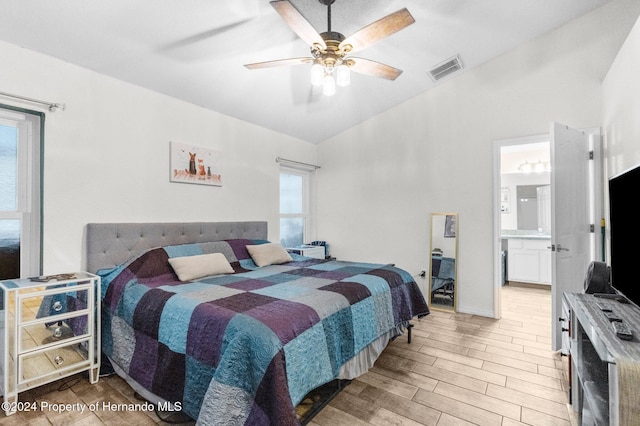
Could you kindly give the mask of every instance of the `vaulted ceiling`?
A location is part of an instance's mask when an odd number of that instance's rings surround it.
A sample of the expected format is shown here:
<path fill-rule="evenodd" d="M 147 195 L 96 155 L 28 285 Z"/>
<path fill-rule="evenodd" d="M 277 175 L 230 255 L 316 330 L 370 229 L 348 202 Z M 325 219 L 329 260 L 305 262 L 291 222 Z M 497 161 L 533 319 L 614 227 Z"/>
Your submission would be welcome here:
<path fill-rule="evenodd" d="M 313 143 L 319 143 L 388 109 L 561 25 L 605 4 L 610 0 L 338 0 L 332 6 L 331 29 L 348 36 L 368 24 L 406 6 L 415 19 L 415 23 L 359 52 L 357 56 L 384 63 L 404 71 L 394 81 L 352 73 L 350 87 L 338 87 L 335 96 L 327 97 L 309 83 L 310 64 L 254 70 L 245 69 L 244 64 L 279 59 L 310 56 L 308 45 L 295 34 L 267 0 L 57 0 L 0 0 L 0 39 L 191 103 Z M 318 0 L 290 0 L 295 7 L 319 33 L 327 30 L 327 7 Z M 455 55 L 460 55 L 464 69 L 437 82 L 432 81 L 428 70 Z"/>

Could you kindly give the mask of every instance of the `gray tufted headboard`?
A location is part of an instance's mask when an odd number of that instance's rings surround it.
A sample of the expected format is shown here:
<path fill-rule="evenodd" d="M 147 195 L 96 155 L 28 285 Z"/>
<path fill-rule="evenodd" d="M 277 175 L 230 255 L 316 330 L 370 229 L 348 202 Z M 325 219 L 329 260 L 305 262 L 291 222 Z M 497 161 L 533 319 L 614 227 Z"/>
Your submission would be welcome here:
<path fill-rule="evenodd" d="M 267 239 L 267 221 L 251 221 L 249 222 L 205 222 L 183 223 L 91 223 L 87 225 L 86 232 L 87 263 L 86 270 L 93 273 L 102 268 L 112 268 L 129 259 L 136 254 L 148 249 L 169 245 L 217 241 L 231 239 Z"/>

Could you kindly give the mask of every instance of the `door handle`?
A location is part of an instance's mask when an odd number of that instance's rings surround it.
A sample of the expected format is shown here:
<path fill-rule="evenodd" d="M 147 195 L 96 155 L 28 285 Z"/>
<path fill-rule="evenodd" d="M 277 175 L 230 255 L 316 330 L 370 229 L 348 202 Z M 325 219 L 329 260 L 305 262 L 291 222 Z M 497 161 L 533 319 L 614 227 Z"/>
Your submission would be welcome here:
<path fill-rule="evenodd" d="M 564 251 L 569 251 L 569 249 L 567 248 L 562 247 L 560 244 L 557 244 L 557 248 L 555 249 L 559 252 Z"/>

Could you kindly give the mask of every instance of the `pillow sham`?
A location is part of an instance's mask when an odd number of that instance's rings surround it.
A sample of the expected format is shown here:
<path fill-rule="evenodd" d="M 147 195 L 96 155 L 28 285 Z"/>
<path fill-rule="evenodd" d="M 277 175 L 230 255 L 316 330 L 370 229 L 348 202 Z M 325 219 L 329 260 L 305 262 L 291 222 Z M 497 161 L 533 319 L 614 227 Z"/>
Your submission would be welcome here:
<path fill-rule="evenodd" d="M 252 245 L 247 245 L 246 248 L 255 263 L 258 267 L 268 266 L 268 265 L 285 263 L 293 260 L 292 258 L 280 243 L 264 243 L 266 244 Z"/>
<path fill-rule="evenodd" d="M 208 276 L 232 273 L 234 273 L 234 269 L 222 253 L 211 253 L 199 255 L 168 258 L 170 264 L 180 281 L 188 281 Z"/>

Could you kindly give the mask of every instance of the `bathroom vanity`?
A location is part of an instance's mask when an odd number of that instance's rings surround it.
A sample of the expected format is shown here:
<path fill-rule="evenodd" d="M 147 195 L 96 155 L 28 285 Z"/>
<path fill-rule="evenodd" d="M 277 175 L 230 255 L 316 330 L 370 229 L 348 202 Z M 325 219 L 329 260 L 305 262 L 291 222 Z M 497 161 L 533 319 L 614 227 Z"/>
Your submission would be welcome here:
<path fill-rule="evenodd" d="M 551 240 L 550 235 L 531 233 L 528 234 L 516 231 L 513 233 L 503 233 L 502 237 L 504 242 L 506 239 L 507 261 L 507 280 L 528 283 L 550 285 L 552 277 L 551 268 Z"/>

